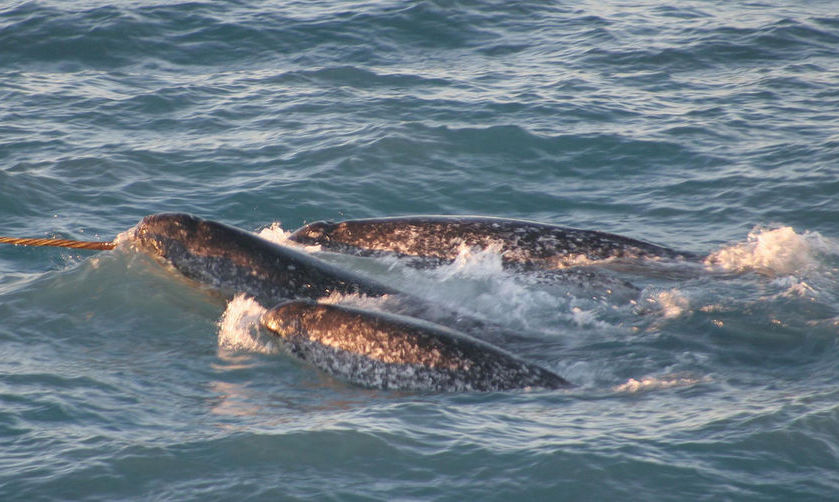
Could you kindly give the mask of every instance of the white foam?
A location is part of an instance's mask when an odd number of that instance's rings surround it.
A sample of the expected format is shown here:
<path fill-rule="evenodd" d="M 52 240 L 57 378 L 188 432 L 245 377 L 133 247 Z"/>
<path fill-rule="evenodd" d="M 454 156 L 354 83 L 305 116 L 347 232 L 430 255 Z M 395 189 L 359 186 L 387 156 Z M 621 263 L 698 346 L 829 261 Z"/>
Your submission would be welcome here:
<path fill-rule="evenodd" d="M 504 273 L 500 245 L 494 245 L 484 249 L 479 249 L 461 244 L 458 250 L 458 255 L 452 263 L 441 266 L 434 273 L 443 280 L 448 280 L 455 277 L 477 279 L 483 279 L 497 276 Z"/>
<path fill-rule="evenodd" d="M 294 247 L 298 248 L 310 253 L 321 251 L 321 245 L 304 245 L 289 239 L 293 232 L 284 230 L 280 222 L 274 222 L 269 226 L 257 232 L 257 236 L 264 239 L 279 245 Z"/>
<path fill-rule="evenodd" d="M 278 244 L 285 244 L 292 232 L 284 230 L 282 227 L 281 222 L 275 222 L 259 231 L 257 235 L 262 238 Z"/>
<path fill-rule="evenodd" d="M 221 350 L 239 351 L 271 354 L 279 352 L 279 347 L 276 341 L 261 333 L 259 329 L 261 316 L 266 312 L 265 308 L 253 299 L 243 294 L 239 294 L 230 301 L 218 324 L 218 345 Z"/>
<path fill-rule="evenodd" d="M 508 325 L 526 322 L 530 317 L 529 312 L 538 304 L 542 304 L 547 298 L 554 309 L 554 298 L 550 295 L 540 299 L 540 292 L 532 290 L 513 280 L 505 270 L 498 250 L 493 248 L 480 250 L 462 246 L 457 257 L 453 262 L 428 271 L 414 271 L 410 275 L 427 275 L 424 295 L 442 303 L 451 305 L 485 319 L 495 319 L 502 311 Z"/>
<path fill-rule="evenodd" d="M 819 254 L 839 254 L 839 243 L 824 237 L 817 232 L 796 233 L 792 227 L 784 226 L 776 228 L 757 227 L 750 232 L 746 242 L 727 246 L 711 254 L 705 261 L 707 266 L 728 271 L 739 271 L 754 270 L 773 275 L 791 274 L 806 270 L 818 265 Z"/>
<path fill-rule="evenodd" d="M 585 310 L 579 307 L 575 306 L 571 308 L 571 316 L 574 323 L 579 327 L 593 326 L 598 327 L 603 327 L 604 323 L 597 318 L 596 312 L 589 310 Z"/>
<path fill-rule="evenodd" d="M 650 376 L 644 377 L 639 380 L 631 378 L 623 384 L 613 387 L 613 392 L 634 393 L 665 389 L 677 387 L 685 387 L 711 381 L 711 377 L 696 377 L 681 375 L 663 375 L 661 376 Z"/>
<path fill-rule="evenodd" d="M 441 303 L 454 306 L 464 312 L 479 318 L 501 322 L 511 328 L 554 333 L 559 323 L 565 323 L 587 329 L 614 329 L 617 325 L 606 318 L 614 307 L 602 294 L 606 287 L 595 282 L 592 289 L 576 285 L 573 277 L 567 283 L 561 279 L 546 281 L 526 273 L 513 272 L 505 268 L 499 248 L 480 249 L 462 246 L 454 262 L 429 270 L 408 270 L 404 272 L 410 283 L 402 286 Z M 411 280 L 413 275 L 418 280 Z"/>
<path fill-rule="evenodd" d="M 680 316 L 689 309 L 689 300 L 682 292 L 677 289 L 671 289 L 671 290 L 659 292 L 655 297 L 655 300 L 661 308 L 662 315 L 666 319 L 672 319 Z"/>
<path fill-rule="evenodd" d="M 775 296 L 781 297 L 794 298 L 814 298 L 819 296 L 819 291 L 804 280 L 794 276 L 782 276 L 772 281 L 772 284 L 780 288 L 785 288 L 780 294 Z"/>
<path fill-rule="evenodd" d="M 656 288 L 649 288 L 644 290 L 644 292 L 637 305 L 637 312 L 643 314 L 657 313 L 662 319 L 675 319 L 690 311 L 690 299 L 685 293 L 678 289 L 660 290 Z"/>
<path fill-rule="evenodd" d="M 599 319 L 604 308 L 608 308 L 599 297 L 594 299 L 588 293 L 580 297 L 578 291 L 569 289 L 561 281 L 550 286 L 536 285 L 505 269 L 500 245 L 483 248 L 461 245 L 455 259 L 450 263 L 427 269 L 418 269 L 411 266 L 411 261 L 393 256 L 366 258 L 328 253 L 320 258 L 338 266 L 376 279 L 386 284 L 392 284 L 398 289 L 451 308 L 465 315 L 485 320 L 496 321 L 503 315 L 503 323 L 515 328 L 554 331 L 558 314 L 561 321 L 587 328 L 614 328 L 613 324 Z M 320 299 L 321 303 L 340 304 L 373 310 L 390 311 L 387 298 L 373 298 L 355 295 L 334 295 Z M 287 239 L 291 232 L 284 231 L 280 223 L 275 223 L 257 233 L 260 237 L 281 245 L 293 245 L 307 253 L 321 252 L 320 246 L 303 246 Z"/>
<path fill-rule="evenodd" d="M 341 305 L 370 310 L 382 310 L 383 305 L 387 303 L 389 299 L 389 295 L 384 295 L 377 297 L 355 294 L 344 294 L 337 292 L 333 292 L 328 296 L 317 299 L 318 303 L 334 305 Z"/>
<path fill-rule="evenodd" d="M 129 246 L 133 243 L 133 239 L 136 231 L 137 225 L 117 234 L 113 241 L 116 248 L 120 249 L 124 247 Z"/>

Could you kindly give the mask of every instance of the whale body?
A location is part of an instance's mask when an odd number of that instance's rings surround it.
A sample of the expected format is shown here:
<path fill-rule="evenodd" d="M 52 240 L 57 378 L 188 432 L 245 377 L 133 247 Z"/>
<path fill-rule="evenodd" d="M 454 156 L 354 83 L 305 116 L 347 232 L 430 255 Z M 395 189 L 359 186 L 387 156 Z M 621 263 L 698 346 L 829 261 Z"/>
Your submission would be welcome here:
<path fill-rule="evenodd" d="M 401 217 L 349 220 L 339 222 L 321 221 L 308 224 L 295 231 L 288 239 L 307 245 L 319 245 L 325 250 L 362 256 L 393 255 L 442 262 L 453 261 L 464 247 L 497 250 L 506 266 L 543 269 L 560 269 L 602 260 L 643 258 L 647 259 L 696 260 L 698 256 L 650 243 L 610 233 L 572 228 L 521 220 L 473 216 L 405 216 Z"/>
<path fill-rule="evenodd" d="M 237 228 L 185 214 L 158 214 L 145 217 L 128 235 L 128 241 L 139 250 L 171 266 L 188 278 L 220 291 L 248 294 L 264 305 L 281 304 L 262 316 L 262 325 L 282 338 L 293 354 L 334 375 L 364 386 L 391 389 L 442 391 L 475 390 L 503 390 L 530 387 L 558 388 L 569 384 L 563 378 L 543 368 L 526 362 L 495 346 L 454 330 L 417 319 L 335 305 L 317 304 L 313 300 L 337 294 L 391 298 L 381 304 L 398 313 L 435 320 L 446 309 L 329 264 L 299 251 L 273 243 Z M 482 322 L 451 312 L 450 319 L 458 329 L 470 328 L 483 334 L 490 328 Z"/>
<path fill-rule="evenodd" d="M 280 338 L 291 354 L 334 376 L 365 387 L 419 391 L 499 391 L 534 387 L 552 389 L 570 386 L 566 380 L 551 371 L 525 361 L 499 348 L 450 329 L 409 318 L 343 306 L 299 300 L 282 303 L 264 314 L 261 319 L 261 325 Z"/>
<path fill-rule="evenodd" d="M 219 290 L 246 293 L 265 305 L 272 305 L 284 299 L 303 298 L 318 299 L 334 293 L 363 295 L 375 297 L 399 293 L 394 289 L 339 268 L 297 250 L 275 244 L 238 228 L 186 214 L 164 213 L 145 217 L 132 231 L 129 241 L 140 250 L 170 265 L 189 278 Z"/>
<path fill-rule="evenodd" d="M 236 293 L 245 293 L 263 305 L 270 306 L 289 299 L 320 299 L 335 294 L 381 298 L 380 308 L 394 313 L 443 323 L 483 339 L 501 343 L 522 338 L 522 334 L 507 329 L 494 323 L 481 320 L 442 305 L 428 301 L 335 266 L 298 250 L 270 242 L 252 233 L 227 225 L 187 214 L 165 213 L 146 216 L 127 236 L 127 241 L 139 250 L 172 267 L 185 276 L 203 285 L 231 296 Z"/>

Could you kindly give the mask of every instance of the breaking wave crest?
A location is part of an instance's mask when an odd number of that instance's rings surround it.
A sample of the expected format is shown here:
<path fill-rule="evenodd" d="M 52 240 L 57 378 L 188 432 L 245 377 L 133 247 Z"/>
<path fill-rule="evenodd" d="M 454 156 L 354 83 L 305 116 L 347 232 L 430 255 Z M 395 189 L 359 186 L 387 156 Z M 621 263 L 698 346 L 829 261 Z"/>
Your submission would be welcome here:
<path fill-rule="evenodd" d="M 279 345 L 277 341 L 260 332 L 260 317 L 267 311 L 264 307 L 252 298 L 244 294 L 239 294 L 229 301 L 225 310 L 218 324 L 218 347 L 223 350 L 273 354 L 279 352 Z"/>
<path fill-rule="evenodd" d="M 822 264 L 821 258 L 826 255 L 839 255 L 839 242 L 823 237 L 820 233 L 808 231 L 797 233 L 792 227 L 786 226 L 775 228 L 759 226 L 752 230 L 748 235 L 746 242 L 729 245 L 709 255 L 705 261 L 706 265 L 712 268 L 738 272 L 753 270 L 771 275 L 791 274 L 809 270 Z"/>

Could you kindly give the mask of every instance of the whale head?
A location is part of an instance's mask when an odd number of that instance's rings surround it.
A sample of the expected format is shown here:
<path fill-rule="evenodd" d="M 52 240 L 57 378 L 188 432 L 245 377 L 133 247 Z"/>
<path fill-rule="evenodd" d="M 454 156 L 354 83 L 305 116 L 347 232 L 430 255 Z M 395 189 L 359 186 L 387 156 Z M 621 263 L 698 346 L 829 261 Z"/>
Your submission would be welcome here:
<path fill-rule="evenodd" d="M 301 251 L 274 243 L 239 228 L 185 214 L 164 213 L 145 217 L 135 228 L 129 240 L 135 248 L 172 267 L 188 278 L 225 292 L 244 292 L 262 302 L 275 303 L 281 299 L 298 298 L 320 298 L 334 293 L 379 296 L 398 292 L 388 287 L 339 268 Z"/>
<path fill-rule="evenodd" d="M 196 235 L 200 234 L 199 228 L 203 220 L 192 215 L 181 213 L 161 213 L 144 217 L 133 230 L 130 239 L 133 245 L 152 256 L 161 257 L 165 255 L 167 250 L 167 243 L 173 240 L 184 242 L 193 240 Z"/>

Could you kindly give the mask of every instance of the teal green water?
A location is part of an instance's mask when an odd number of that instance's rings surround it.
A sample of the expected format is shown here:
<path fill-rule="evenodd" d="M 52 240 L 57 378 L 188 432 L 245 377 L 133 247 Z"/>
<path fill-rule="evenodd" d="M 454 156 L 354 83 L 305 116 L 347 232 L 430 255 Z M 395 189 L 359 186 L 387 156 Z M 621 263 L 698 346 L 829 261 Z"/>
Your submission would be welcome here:
<path fill-rule="evenodd" d="M 698 271 L 619 271 L 641 289 L 640 295 L 605 298 L 597 290 L 531 281 L 504 271 L 493 254 L 464 255 L 454 265 L 418 272 L 397 261 L 324 256 L 340 265 L 521 332 L 524 337 L 506 348 L 546 366 L 578 384 L 572 391 L 407 395 L 352 387 L 273 350 L 252 327 L 253 305 L 216 296 L 131 250 L 100 252 L 0 247 L 0 498 L 4 500 L 206 500 L 307 498 L 345 500 L 614 500 L 832 500 L 839 491 L 839 124 L 839 16 L 834 2 L 407 2 L 162 2 L 139 0 L 131 3 L 30 1 L 0 6 L 0 235 L 109 240 L 150 213 L 182 210 L 278 238 L 308 221 L 418 214 L 477 214 L 526 219 L 617 233 L 712 256 Z"/>

